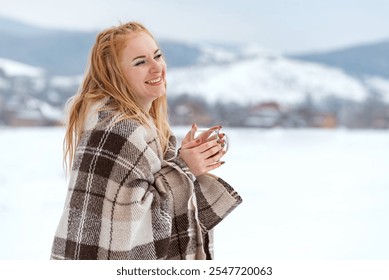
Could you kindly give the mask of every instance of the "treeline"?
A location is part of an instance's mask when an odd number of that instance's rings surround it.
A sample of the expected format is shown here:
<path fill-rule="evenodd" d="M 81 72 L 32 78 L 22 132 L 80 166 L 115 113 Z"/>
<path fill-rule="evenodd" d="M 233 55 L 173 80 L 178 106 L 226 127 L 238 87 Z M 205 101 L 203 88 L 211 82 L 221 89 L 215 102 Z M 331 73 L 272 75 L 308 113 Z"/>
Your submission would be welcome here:
<path fill-rule="evenodd" d="M 294 128 L 314 127 L 329 128 L 344 127 L 358 129 L 389 129 L 389 104 L 385 102 L 380 94 L 372 92 L 368 98 L 362 101 L 355 101 L 332 96 L 328 97 L 323 100 L 315 101 L 309 93 L 304 101 L 293 105 L 287 105 L 276 102 L 267 102 L 251 104 L 241 104 L 236 102 L 208 104 L 203 98 L 186 94 L 168 98 L 169 104 L 171 121 L 173 125 L 188 125 L 195 122 L 201 125 L 208 126 L 215 124 L 221 124 L 226 126 L 241 127 L 252 127 L 271 128 L 275 127 Z"/>

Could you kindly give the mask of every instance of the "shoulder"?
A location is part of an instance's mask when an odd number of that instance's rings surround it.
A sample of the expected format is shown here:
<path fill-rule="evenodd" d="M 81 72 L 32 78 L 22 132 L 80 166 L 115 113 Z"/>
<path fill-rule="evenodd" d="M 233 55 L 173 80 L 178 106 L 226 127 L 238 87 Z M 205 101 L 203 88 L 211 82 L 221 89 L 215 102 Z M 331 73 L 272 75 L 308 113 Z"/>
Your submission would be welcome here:
<path fill-rule="evenodd" d="M 133 167 L 133 163 L 136 163 L 138 169 L 142 170 L 142 174 L 160 169 L 160 145 L 156 136 L 147 128 L 136 121 L 131 119 L 123 119 L 120 113 L 104 110 L 96 113 L 94 117 L 95 125 L 89 129 L 84 131 L 76 151 L 75 166 L 80 166 L 81 169 L 87 170 L 92 162 L 101 162 L 101 169 L 105 171 L 105 166 L 116 165 L 127 168 Z M 82 161 L 86 167 L 82 168 Z"/>
<path fill-rule="evenodd" d="M 145 150 L 149 146 L 158 156 L 161 152 L 161 149 L 156 129 L 153 123 L 151 122 L 146 125 L 142 124 L 137 120 L 126 117 L 119 112 L 109 109 L 109 98 L 95 103 L 88 111 L 88 116 L 85 125 L 81 142 L 84 142 L 84 146 L 96 146 L 102 143 L 111 146 L 110 149 L 115 149 L 115 147 L 121 147 L 126 143 L 132 147 L 141 150 Z"/>
<path fill-rule="evenodd" d="M 100 133 L 109 133 L 116 134 L 122 137 L 127 138 L 132 135 L 136 131 L 145 131 L 146 129 L 144 125 L 133 119 L 128 118 L 124 117 L 124 115 L 117 111 L 110 109 L 110 107 L 112 100 L 108 98 L 105 98 L 101 100 L 96 102 L 89 107 L 87 115 L 85 122 L 83 131 L 91 133 L 93 132 Z"/>

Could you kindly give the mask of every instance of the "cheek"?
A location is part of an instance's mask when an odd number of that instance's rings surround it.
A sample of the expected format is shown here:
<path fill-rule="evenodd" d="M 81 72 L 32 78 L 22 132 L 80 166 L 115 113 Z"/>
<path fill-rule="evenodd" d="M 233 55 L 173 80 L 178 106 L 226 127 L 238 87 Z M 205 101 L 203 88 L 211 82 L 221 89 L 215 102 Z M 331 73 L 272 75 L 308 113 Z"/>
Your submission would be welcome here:
<path fill-rule="evenodd" d="M 127 82 L 127 83 L 131 85 L 132 84 L 131 80 L 131 76 L 132 76 L 130 72 L 126 69 L 122 69 L 124 68 L 121 69 L 125 79 Z"/>
<path fill-rule="evenodd" d="M 132 71 L 126 70 L 128 71 L 123 71 L 123 72 L 125 76 L 126 80 L 130 87 L 134 88 L 138 87 L 140 82 L 141 82 L 141 78 L 138 72 L 136 71 Z"/>

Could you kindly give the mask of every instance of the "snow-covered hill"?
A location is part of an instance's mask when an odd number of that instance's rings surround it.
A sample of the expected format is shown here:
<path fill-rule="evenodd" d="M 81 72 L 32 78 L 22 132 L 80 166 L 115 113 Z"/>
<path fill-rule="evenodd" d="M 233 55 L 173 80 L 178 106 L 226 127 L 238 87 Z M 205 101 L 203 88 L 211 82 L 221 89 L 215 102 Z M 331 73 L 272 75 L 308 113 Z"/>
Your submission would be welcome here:
<path fill-rule="evenodd" d="M 37 77 L 41 77 L 44 73 L 45 72 L 42 68 L 36 67 L 26 64 L 11 60 L 3 58 L 0 58 L 0 70 L 2 70 L 6 76 L 20 76 Z"/>
<path fill-rule="evenodd" d="M 0 93 L 3 93 L 13 89 L 11 88 L 19 87 L 19 91 L 23 94 L 28 95 L 31 93 L 42 91 L 45 85 L 45 76 L 46 72 L 44 69 L 19 62 L 3 58 L 0 58 Z M 23 87 L 20 86 L 23 85 Z"/>
<path fill-rule="evenodd" d="M 51 81 L 54 78 L 49 78 L 45 69 L 6 59 L 0 57 L 0 123 L 4 123 L 10 125 L 19 125 L 23 126 L 35 124 L 43 125 L 56 124 L 60 123 L 62 119 L 62 101 L 56 103 L 50 96 L 55 96 L 54 88 Z M 58 101 L 61 98 L 56 97 Z"/>
<path fill-rule="evenodd" d="M 304 100 L 308 94 L 314 101 L 319 101 L 326 97 L 331 96 L 358 101 L 365 99 L 372 87 L 382 94 L 389 95 L 386 85 L 389 81 L 382 79 L 371 79 L 367 82 L 351 76 L 339 69 L 314 63 L 290 59 L 276 54 L 263 53 L 230 62 L 208 65 L 171 69 L 168 75 L 168 88 L 170 94 L 175 95 L 186 93 L 204 97 L 208 102 L 235 102 L 244 103 L 268 101 L 275 101 L 281 103 L 295 104 Z"/>

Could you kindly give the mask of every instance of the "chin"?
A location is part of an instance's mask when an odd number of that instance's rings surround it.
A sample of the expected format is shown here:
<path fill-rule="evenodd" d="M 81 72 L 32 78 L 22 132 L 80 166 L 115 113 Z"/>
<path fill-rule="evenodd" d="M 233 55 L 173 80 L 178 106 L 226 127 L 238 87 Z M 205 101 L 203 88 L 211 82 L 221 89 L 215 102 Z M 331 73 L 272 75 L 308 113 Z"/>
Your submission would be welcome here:
<path fill-rule="evenodd" d="M 162 96 L 166 95 L 166 90 L 164 89 L 159 95 L 158 97 L 162 97 Z"/>

